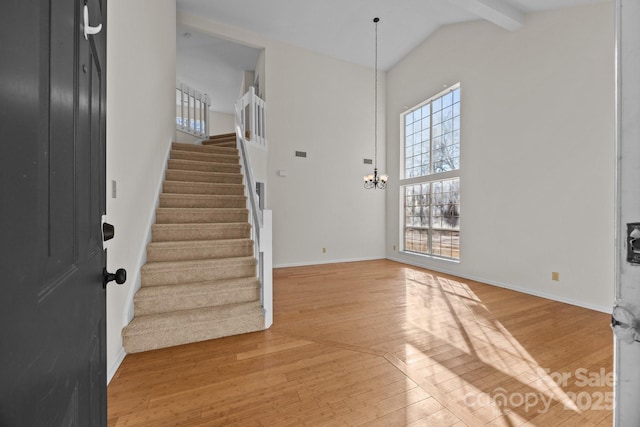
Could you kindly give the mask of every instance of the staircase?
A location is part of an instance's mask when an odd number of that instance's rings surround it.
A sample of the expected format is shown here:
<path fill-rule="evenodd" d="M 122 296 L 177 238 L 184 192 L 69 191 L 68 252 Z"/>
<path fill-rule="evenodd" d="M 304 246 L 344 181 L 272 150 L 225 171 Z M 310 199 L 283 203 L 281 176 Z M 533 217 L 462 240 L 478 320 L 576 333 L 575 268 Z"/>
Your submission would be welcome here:
<path fill-rule="evenodd" d="M 260 285 L 257 276 L 253 245 L 239 157 L 235 144 L 235 133 L 213 137 L 199 145 L 173 143 L 160 201 L 156 214 L 156 223 L 152 227 L 152 241 L 147 247 L 147 263 L 141 268 L 141 288 L 134 296 L 134 319 L 122 331 L 124 349 L 127 354 L 261 330 L 265 328 L 265 319 L 260 300 Z"/>

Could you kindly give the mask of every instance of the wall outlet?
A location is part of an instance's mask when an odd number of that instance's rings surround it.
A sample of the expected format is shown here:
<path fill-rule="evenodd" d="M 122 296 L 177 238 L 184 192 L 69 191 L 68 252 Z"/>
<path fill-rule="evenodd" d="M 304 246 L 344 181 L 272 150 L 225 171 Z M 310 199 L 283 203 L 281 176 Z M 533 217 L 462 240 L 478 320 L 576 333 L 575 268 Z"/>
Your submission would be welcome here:
<path fill-rule="evenodd" d="M 551 275 L 551 279 L 554 281 L 559 281 L 560 279 L 559 272 L 552 272 Z"/>
<path fill-rule="evenodd" d="M 326 253 L 327 252 L 326 248 L 323 247 L 322 249 L 322 253 Z"/>
<path fill-rule="evenodd" d="M 395 252 L 396 250 L 396 245 L 392 245 L 394 246 L 392 247 Z"/>
<path fill-rule="evenodd" d="M 117 196 L 117 185 L 116 180 L 112 180 L 111 183 L 111 196 L 114 200 Z"/>

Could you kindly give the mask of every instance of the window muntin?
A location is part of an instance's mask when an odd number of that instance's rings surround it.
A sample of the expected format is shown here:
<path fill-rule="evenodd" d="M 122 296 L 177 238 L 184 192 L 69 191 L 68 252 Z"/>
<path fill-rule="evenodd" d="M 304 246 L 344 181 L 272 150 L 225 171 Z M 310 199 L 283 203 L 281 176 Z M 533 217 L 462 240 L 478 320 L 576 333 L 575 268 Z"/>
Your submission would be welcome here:
<path fill-rule="evenodd" d="M 414 109 L 404 114 L 404 178 L 410 178 L 451 171 L 460 169 L 460 87 L 456 86 L 444 94 L 438 96 L 420 105 Z"/>
<path fill-rule="evenodd" d="M 460 259 L 460 180 L 459 176 L 460 164 L 460 86 L 456 85 L 403 114 L 401 119 L 404 126 L 404 179 L 402 180 L 404 197 L 403 203 L 403 251 L 454 259 Z"/>

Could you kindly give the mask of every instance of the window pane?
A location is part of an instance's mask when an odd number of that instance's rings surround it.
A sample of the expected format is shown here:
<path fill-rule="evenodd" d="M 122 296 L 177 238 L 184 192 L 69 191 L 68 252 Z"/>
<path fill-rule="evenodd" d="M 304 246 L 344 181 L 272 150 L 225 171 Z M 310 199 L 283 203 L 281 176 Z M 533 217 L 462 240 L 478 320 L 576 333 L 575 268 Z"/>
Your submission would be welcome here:
<path fill-rule="evenodd" d="M 453 231 L 434 231 L 432 237 L 433 254 L 455 259 L 459 259 L 459 232 Z"/>
<path fill-rule="evenodd" d="M 431 104 L 426 104 L 421 108 L 422 116 L 423 118 L 428 117 L 430 116 L 431 112 Z"/>
<path fill-rule="evenodd" d="M 442 122 L 442 111 L 437 111 L 432 114 L 432 122 L 434 126 Z"/>
<path fill-rule="evenodd" d="M 430 117 L 427 117 L 422 119 L 422 129 L 424 130 L 428 130 L 430 127 Z"/>
<path fill-rule="evenodd" d="M 432 108 L 433 112 L 437 111 L 442 109 L 442 100 L 443 99 L 439 98 L 432 101 Z"/>
<path fill-rule="evenodd" d="M 405 129 L 405 135 L 412 135 L 413 133 L 413 123 L 408 123 Z"/>
<path fill-rule="evenodd" d="M 405 126 L 409 124 L 409 123 L 413 123 L 414 119 L 413 118 L 413 112 L 410 112 L 405 115 Z"/>
<path fill-rule="evenodd" d="M 458 88 L 453 91 L 453 98 L 454 102 L 460 102 L 460 88 Z"/>
<path fill-rule="evenodd" d="M 453 116 L 453 108 L 454 107 L 451 106 L 447 107 L 442 110 L 442 114 L 443 120 L 447 120 L 452 118 Z"/>
<path fill-rule="evenodd" d="M 454 93 L 450 92 L 449 93 L 442 96 L 442 104 L 443 108 L 445 108 L 451 106 L 453 103 L 453 94 Z"/>

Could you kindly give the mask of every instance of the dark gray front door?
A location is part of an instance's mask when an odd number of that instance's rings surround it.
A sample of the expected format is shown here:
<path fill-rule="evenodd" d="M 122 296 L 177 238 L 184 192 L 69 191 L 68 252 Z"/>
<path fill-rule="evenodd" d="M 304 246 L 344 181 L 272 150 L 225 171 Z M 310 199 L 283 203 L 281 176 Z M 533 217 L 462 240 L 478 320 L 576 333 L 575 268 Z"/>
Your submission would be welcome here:
<path fill-rule="evenodd" d="M 105 293 L 102 282 L 105 253 L 102 248 L 101 217 L 105 210 L 105 116 L 106 0 L 87 0 L 91 25 L 103 24 L 102 31 L 85 39 L 82 33 L 84 0 L 1 0 L 0 6 L 0 328 L 0 426 L 98 426 L 106 424 Z"/>

